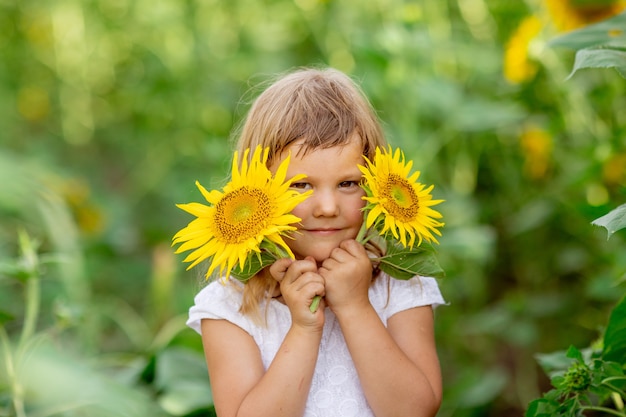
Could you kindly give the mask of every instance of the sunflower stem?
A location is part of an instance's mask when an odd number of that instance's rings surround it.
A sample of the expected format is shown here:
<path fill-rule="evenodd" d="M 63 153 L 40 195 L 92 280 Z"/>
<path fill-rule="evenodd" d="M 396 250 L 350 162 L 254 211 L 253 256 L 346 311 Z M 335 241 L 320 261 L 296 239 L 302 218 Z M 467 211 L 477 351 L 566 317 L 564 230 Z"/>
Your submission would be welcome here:
<path fill-rule="evenodd" d="M 366 222 L 364 218 L 364 220 L 355 239 L 358 243 L 364 244 L 370 239 L 368 236 L 368 229 L 366 226 Z"/>
<path fill-rule="evenodd" d="M 321 296 L 317 295 L 313 298 L 311 305 L 310 304 L 310 309 L 311 313 L 315 313 L 319 307 L 320 302 L 321 300 Z"/>

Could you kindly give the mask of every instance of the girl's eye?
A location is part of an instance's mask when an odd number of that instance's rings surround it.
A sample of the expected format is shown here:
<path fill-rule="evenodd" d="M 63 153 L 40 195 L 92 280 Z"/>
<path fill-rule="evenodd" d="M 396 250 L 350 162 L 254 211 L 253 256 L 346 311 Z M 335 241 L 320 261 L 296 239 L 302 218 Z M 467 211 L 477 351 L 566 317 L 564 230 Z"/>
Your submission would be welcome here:
<path fill-rule="evenodd" d="M 301 190 L 305 190 L 309 188 L 310 186 L 311 185 L 305 182 L 297 182 L 291 184 L 290 188 Z"/>
<path fill-rule="evenodd" d="M 359 181 L 343 181 L 339 184 L 339 188 L 350 188 L 359 186 Z"/>

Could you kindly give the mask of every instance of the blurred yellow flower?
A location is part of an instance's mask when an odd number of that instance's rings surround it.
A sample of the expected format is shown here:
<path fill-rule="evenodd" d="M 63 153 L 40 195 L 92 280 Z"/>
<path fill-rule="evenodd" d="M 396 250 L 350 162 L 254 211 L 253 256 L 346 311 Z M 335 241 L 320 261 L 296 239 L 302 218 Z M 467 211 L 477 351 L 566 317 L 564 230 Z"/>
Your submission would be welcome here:
<path fill-rule="evenodd" d="M 89 183 L 81 178 L 69 178 L 69 179 L 53 177 L 49 179 L 54 188 L 61 194 L 73 215 L 80 231 L 88 235 L 96 235 L 102 232 L 105 226 L 105 215 L 101 208 L 94 203 L 91 197 L 92 192 Z"/>
<path fill-rule="evenodd" d="M 617 14 L 626 9 L 626 1 L 622 0 L 595 2 L 588 1 L 586 2 L 577 2 L 574 0 L 544 0 L 551 19 L 558 31 L 568 31 L 608 18 Z"/>
<path fill-rule="evenodd" d="M 626 153 L 618 153 L 609 158 L 606 162 L 603 167 L 603 177 L 605 182 L 610 185 L 626 186 Z"/>
<path fill-rule="evenodd" d="M 529 58 L 529 44 L 539 33 L 542 27 L 541 21 L 535 16 L 527 16 L 520 24 L 507 43 L 504 54 L 504 76 L 510 82 L 515 84 L 527 81 L 534 77 L 537 71 L 537 64 Z"/>
<path fill-rule="evenodd" d="M 534 126 L 525 129 L 520 138 L 520 144 L 524 157 L 524 170 L 527 175 L 534 179 L 539 179 L 545 176 L 549 166 L 553 145 L 552 138 L 549 133 L 542 129 Z"/>
<path fill-rule="evenodd" d="M 43 121 L 50 113 L 50 99 L 48 93 L 45 89 L 35 86 L 26 86 L 19 89 L 17 96 L 17 107 L 20 114 L 26 119 L 33 122 Z"/>
<path fill-rule="evenodd" d="M 365 208 L 366 214 L 366 227 L 376 226 L 382 236 L 389 231 L 405 247 L 413 247 L 417 236 L 419 246 L 423 239 L 438 243 L 433 234 L 441 236 L 440 232 L 437 228 L 445 225 L 437 220 L 442 217 L 440 213 L 431 208 L 444 200 L 433 200 L 430 193 L 434 187 L 433 185 L 427 188 L 423 184 L 416 182 L 421 172 L 417 171 L 410 175 L 412 161 L 405 162 L 404 154 L 397 148 L 393 154 L 390 146 L 387 151 L 376 148 L 374 163 L 365 157 L 367 166 L 358 165 L 364 177 L 362 187 L 367 194 L 362 198 L 368 202 Z"/>
<path fill-rule="evenodd" d="M 269 148 L 263 150 L 257 146 L 248 164 L 249 148 L 244 152 L 241 168 L 237 165 L 238 153 L 234 154 L 231 180 L 221 191 L 215 190 L 208 192 L 199 182 L 195 183 L 210 206 L 198 203 L 180 204 L 176 206 L 197 217 L 173 237 L 173 245 L 181 244 L 176 253 L 196 249 L 183 260 L 190 263 L 189 269 L 206 259 L 212 259 L 206 275 L 207 279 L 218 266 L 223 281 L 228 280 L 233 269 L 237 266 L 242 270 L 251 255 L 260 254 L 262 243 L 293 258 L 293 254 L 282 237 L 283 233 L 296 230 L 292 224 L 299 222 L 299 218 L 291 214 L 292 209 L 309 196 L 311 192 L 303 193 L 288 188 L 292 182 L 302 179 L 305 175 L 298 175 L 286 181 L 286 175 L 290 157 L 282 161 L 274 177 L 267 167 Z"/>
<path fill-rule="evenodd" d="M 556 31 L 561 32 L 568 31 L 608 18 L 626 10 L 626 0 L 603 1 L 597 4 L 591 1 L 582 2 L 574 0 L 545 0 L 544 4 L 547 11 L 547 16 L 545 22 L 535 15 L 531 15 L 523 19 L 506 44 L 504 54 L 504 76 L 510 83 L 517 84 L 525 82 L 531 79 L 537 74 L 538 64 L 532 60 L 529 53 L 529 47 L 533 39 L 539 34 L 543 27 L 552 24 Z"/>

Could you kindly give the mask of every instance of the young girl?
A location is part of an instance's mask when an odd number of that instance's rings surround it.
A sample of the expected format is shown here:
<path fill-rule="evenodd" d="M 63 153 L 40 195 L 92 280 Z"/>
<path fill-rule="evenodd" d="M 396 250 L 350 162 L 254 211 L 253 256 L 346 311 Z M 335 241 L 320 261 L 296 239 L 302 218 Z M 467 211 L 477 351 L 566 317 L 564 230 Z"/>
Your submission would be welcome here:
<path fill-rule="evenodd" d="M 434 416 L 440 405 L 442 393 L 440 369 L 434 338 L 433 307 L 444 302 L 435 279 L 419 277 L 406 281 L 392 279 L 372 266 L 368 253 L 377 248 L 366 248 L 354 240 L 363 222 L 364 192 L 359 184 L 362 176 L 357 165 L 365 165 L 364 154 L 372 161 L 376 147 L 387 147 L 381 127 L 368 101 L 349 77 L 335 70 L 304 69 L 291 73 L 270 86 L 254 103 L 239 135 L 239 154 L 258 145 L 271 148 L 267 166 L 274 172 L 287 155 L 291 155 L 287 178 L 305 173 L 306 179 L 291 185 L 295 189 L 314 192 L 292 212 L 302 220 L 287 242 L 297 260 L 280 259 L 244 284 L 234 279 L 225 285 L 216 280 L 198 293 L 187 324 L 202 335 L 216 411 L 220 417 L 259 416 Z M 314 314 L 309 308 L 315 295 L 324 298 Z"/>

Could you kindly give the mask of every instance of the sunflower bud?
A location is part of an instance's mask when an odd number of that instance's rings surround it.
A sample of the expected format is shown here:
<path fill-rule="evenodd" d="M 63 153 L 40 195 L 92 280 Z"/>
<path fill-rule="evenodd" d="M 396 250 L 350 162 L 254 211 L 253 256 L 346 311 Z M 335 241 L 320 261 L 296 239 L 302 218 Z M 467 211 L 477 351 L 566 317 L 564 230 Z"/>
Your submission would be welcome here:
<path fill-rule="evenodd" d="M 591 385 L 592 377 L 591 369 L 584 363 L 577 361 L 575 361 L 566 372 L 564 376 L 563 385 L 566 390 L 570 392 L 577 392 L 586 390 Z"/>

